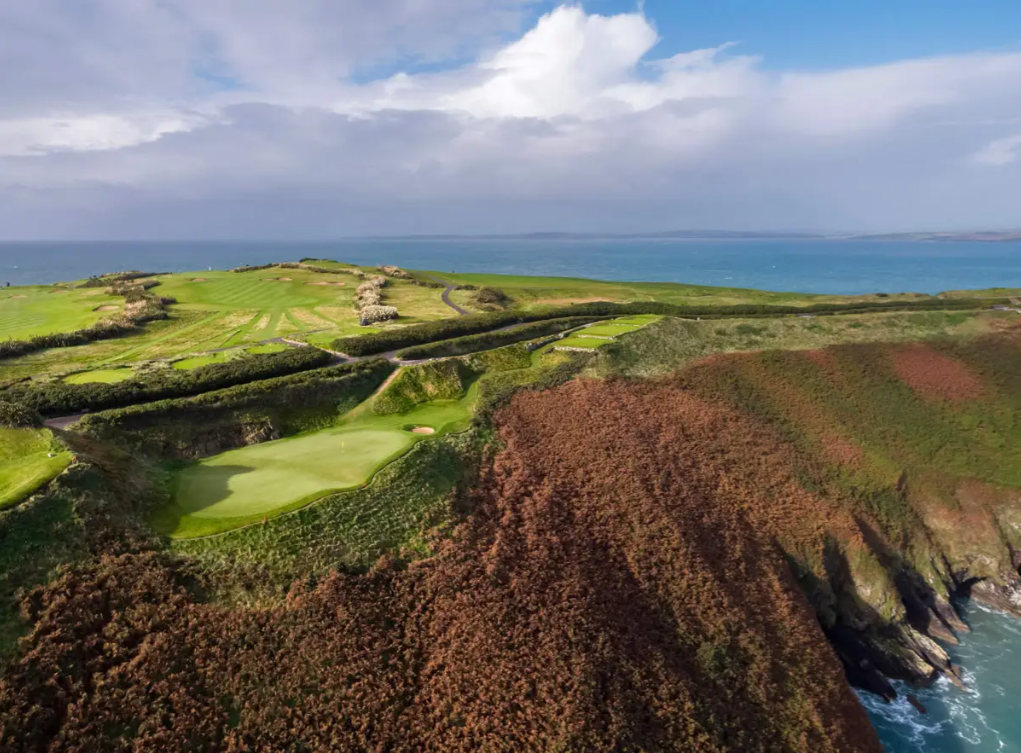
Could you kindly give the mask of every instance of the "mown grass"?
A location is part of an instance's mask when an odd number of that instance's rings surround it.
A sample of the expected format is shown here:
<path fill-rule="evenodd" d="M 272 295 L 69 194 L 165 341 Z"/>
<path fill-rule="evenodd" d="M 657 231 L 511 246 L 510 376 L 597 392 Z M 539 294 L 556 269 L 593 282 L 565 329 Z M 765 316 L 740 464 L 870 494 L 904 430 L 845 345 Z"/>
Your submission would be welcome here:
<path fill-rule="evenodd" d="M 7 287 L 0 292 L 0 340 L 13 339 L 27 339 L 40 335 L 73 331 L 87 327 L 117 311 L 98 311 L 102 306 L 116 306 L 118 311 L 124 302 L 120 296 L 108 296 L 103 288 L 81 288 L 70 290 L 64 287 L 50 286 Z"/>
<path fill-rule="evenodd" d="M 238 356 L 237 352 L 224 351 L 222 352 L 214 353 L 196 356 L 176 361 L 172 365 L 173 368 L 179 370 L 190 370 L 213 364 L 225 362 L 233 357 Z"/>
<path fill-rule="evenodd" d="M 62 472 L 70 464 L 71 454 L 56 442 L 52 434 L 47 430 L 0 428 L 0 510 L 17 504 Z"/>

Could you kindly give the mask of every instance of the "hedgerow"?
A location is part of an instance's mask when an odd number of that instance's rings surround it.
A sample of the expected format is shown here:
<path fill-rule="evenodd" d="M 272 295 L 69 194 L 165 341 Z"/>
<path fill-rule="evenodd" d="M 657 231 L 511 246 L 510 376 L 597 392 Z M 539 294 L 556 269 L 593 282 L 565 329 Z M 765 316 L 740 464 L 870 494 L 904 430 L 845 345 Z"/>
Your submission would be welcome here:
<path fill-rule="evenodd" d="M 601 320 L 603 317 L 567 317 L 567 318 L 548 320 L 500 331 L 467 336 L 414 347 L 400 351 L 395 355 L 402 360 L 414 360 L 430 358 L 457 356 L 501 347 L 558 333 Z"/>
<path fill-rule="evenodd" d="M 450 360 L 403 368 L 385 391 L 376 397 L 373 406 L 373 411 L 378 414 L 387 415 L 407 412 L 416 405 L 433 400 L 456 400 L 464 396 L 469 373 L 465 363 L 455 360 Z"/>
<path fill-rule="evenodd" d="M 841 304 L 816 304 L 805 306 L 750 304 L 730 306 L 686 306 L 656 302 L 615 303 L 599 302 L 524 311 L 517 310 L 471 315 L 353 337 L 341 338 L 333 342 L 332 348 L 352 356 L 372 355 L 463 336 L 479 334 L 515 324 L 576 316 L 609 317 L 649 314 L 689 318 L 771 317 L 804 314 L 819 316 L 887 311 L 968 310 L 1000 303 L 1002 299 L 947 299 L 927 298 L 919 301 L 877 301 Z"/>
<path fill-rule="evenodd" d="M 186 371 L 174 369 L 149 370 L 124 381 L 113 383 L 93 383 L 73 384 L 65 382 L 34 383 L 22 382 L 0 392 L 7 399 L 32 408 L 47 416 L 58 416 L 123 407 L 157 400 L 190 396 L 260 380 L 283 376 L 326 366 L 334 356 L 315 347 L 302 347 L 271 354 L 251 355 Z"/>
<path fill-rule="evenodd" d="M 225 450 L 330 425 L 341 415 L 362 402 L 378 388 L 395 367 L 384 359 L 372 359 L 355 363 L 323 368 L 249 383 L 190 397 L 164 400 L 88 415 L 77 424 L 80 432 L 139 453 L 166 458 L 191 459 L 213 455 Z"/>

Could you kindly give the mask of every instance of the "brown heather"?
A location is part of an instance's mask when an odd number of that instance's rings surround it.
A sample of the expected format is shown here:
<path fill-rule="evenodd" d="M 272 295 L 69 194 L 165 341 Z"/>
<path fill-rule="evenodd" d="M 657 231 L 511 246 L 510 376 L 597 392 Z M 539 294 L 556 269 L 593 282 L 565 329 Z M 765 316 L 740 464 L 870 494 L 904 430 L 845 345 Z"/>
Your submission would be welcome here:
<path fill-rule="evenodd" d="M 201 604 L 195 584 L 172 562 L 152 553 L 104 558 L 30 594 L 24 605 L 35 626 L 22 656 L 0 683 L 0 746 L 3 750 L 608 751 L 880 751 L 879 742 L 775 542 L 781 532 L 793 546 L 818 547 L 832 531 L 851 547 L 861 540 L 853 519 L 803 490 L 791 475 L 793 450 L 755 420 L 707 403 L 669 382 L 610 382 L 574 382 L 552 391 L 520 395 L 496 417 L 503 446 L 474 493 L 475 511 L 429 560 L 402 569 L 385 561 L 365 577 L 334 574 L 315 585 L 295 585 L 285 605 L 259 610 Z"/>
<path fill-rule="evenodd" d="M 924 345 L 916 345 L 898 349 L 894 352 L 893 358 L 896 374 L 923 398 L 931 400 L 941 400 L 951 402 L 959 402 L 980 397 L 983 391 L 982 381 L 968 369 L 966 365 L 932 349 Z"/>

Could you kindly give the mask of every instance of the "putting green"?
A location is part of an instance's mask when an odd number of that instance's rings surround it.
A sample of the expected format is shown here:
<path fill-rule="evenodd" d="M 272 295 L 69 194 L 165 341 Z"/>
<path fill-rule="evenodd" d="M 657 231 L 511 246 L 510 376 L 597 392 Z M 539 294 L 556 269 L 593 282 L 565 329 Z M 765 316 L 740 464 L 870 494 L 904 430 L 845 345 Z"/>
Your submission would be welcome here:
<path fill-rule="evenodd" d="M 172 504 L 151 520 L 158 531 L 179 539 L 211 535 L 261 521 L 265 515 L 272 517 L 304 506 L 331 493 L 356 488 L 368 483 L 377 471 L 409 450 L 416 442 L 467 428 L 478 389 L 474 386 L 461 401 L 434 401 L 402 414 L 380 416 L 371 412 L 371 401 L 367 401 L 335 428 L 230 451 L 189 465 L 177 472 Z M 413 432 L 412 428 L 433 428 L 433 435 Z"/>
<path fill-rule="evenodd" d="M 409 448 L 416 441 L 413 435 L 402 431 L 365 429 L 342 431 L 325 431 L 231 451 L 188 467 L 179 476 L 175 500 L 182 511 L 197 518 L 233 518 L 262 515 L 299 500 L 312 499 L 328 491 L 347 489 L 363 485 L 380 465 Z"/>
<path fill-rule="evenodd" d="M 115 369 L 104 369 L 85 372 L 81 372 L 67 376 L 63 381 L 70 384 L 105 383 L 117 383 L 131 378 L 134 374 L 134 370 L 130 368 L 117 368 Z"/>
<path fill-rule="evenodd" d="M 47 430 L 19 429 L 0 428 L 0 510 L 20 502 L 63 471 L 70 462 L 71 455 L 55 442 L 51 433 Z"/>

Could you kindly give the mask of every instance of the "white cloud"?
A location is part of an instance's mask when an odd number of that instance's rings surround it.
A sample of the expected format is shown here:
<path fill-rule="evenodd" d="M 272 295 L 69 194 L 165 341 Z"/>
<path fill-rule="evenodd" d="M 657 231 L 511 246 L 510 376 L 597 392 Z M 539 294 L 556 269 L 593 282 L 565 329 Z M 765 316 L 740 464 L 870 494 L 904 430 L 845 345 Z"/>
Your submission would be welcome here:
<path fill-rule="evenodd" d="M 600 17 L 573 5 L 552 10 L 509 41 L 499 39 L 520 23 L 526 0 L 302 0 L 284 4 L 263 0 L 74 0 L 0 5 L 0 67 L 23 75 L 0 78 L 0 234 L 46 234 L 54 226 L 31 218 L 64 212 L 63 226 L 102 235 L 127 232 L 125 223 L 149 218 L 156 234 L 171 214 L 187 237 L 189 215 L 206 217 L 206 207 L 225 201 L 263 219 L 274 202 L 328 235 L 343 207 L 358 206 L 359 232 L 416 232 L 410 218 L 434 231 L 485 230 L 476 223 L 525 230 L 551 226 L 550 206 L 564 206 L 563 226 L 622 230 L 672 226 L 865 227 L 1017 224 L 1008 196 L 1021 138 L 1013 135 L 1021 109 L 1021 54 L 962 55 L 837 71 L 776 72 L 729 43 L 658 60 L 656 27 L 641 12 Z M 408 58 L 442 63 L 440 72 L 408 71 L 359 84 L 357 73 Z M 968 162 L 1004 167 L 998 171 L 968 170 Z M 418 215 L 407 204 L 424 201 L 433 209 Z M 389 207 L 404 207 L 397 221 Z"/>
<path fill-rule="evenodd" d="M 973 161 L 979 164 L 994 166 L 1004 166 L 1016 162 L 1021 156 L 1021 134 L 1020 134 L 994 140 L 986 145 L 972 156 Z"/>

